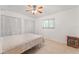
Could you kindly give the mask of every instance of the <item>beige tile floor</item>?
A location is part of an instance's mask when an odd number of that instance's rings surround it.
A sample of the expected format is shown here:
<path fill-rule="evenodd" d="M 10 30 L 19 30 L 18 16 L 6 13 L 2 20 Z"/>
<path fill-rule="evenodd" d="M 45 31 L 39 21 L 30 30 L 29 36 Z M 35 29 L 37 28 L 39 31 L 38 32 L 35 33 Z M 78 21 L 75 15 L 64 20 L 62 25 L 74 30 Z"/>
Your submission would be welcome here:
<path fill-rule="evenodd" d="M 78 54 L 79 53 L 79 49 L 74 48 L 70 47 L 65 44 L 64 44 L 57 42 L 56 42 L 52 40 L 45 40 L 44 44 L 39 48 L 37 47 L 35 47 L 25 52 L 25 53 L 34 54 Z"/>

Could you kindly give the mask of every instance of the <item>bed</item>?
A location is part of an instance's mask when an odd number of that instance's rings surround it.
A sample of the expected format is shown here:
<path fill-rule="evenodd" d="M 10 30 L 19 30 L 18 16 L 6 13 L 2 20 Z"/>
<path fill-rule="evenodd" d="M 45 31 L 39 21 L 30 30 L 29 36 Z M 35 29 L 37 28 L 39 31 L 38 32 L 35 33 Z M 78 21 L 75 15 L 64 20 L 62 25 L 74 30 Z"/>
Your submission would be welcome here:
<path fill-rule="evenodd" d="M 23 52 L 28 50 L 29 49 L 30 49 L 35 46 L 40 44 L 43 43 L 43 37 L 41 35 L 31 34 L 33 33 L 28 33 L 26 34 L 16 35 L 4 37 L 2 47 L 2 53 L 5 54 L 18 54 L 23 53 Z"/>

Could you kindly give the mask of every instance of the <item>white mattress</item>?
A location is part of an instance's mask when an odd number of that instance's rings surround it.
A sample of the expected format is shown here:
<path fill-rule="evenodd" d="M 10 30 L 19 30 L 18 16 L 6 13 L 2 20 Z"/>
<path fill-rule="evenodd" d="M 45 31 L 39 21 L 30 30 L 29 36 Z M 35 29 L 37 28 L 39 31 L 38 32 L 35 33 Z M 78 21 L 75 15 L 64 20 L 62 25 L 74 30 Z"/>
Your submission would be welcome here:
<path fill-rule="evenodd" d="M 28 34 L 18 35 L 16 35 L 4 37 L 2 47 L 2 52 L 5 52 L 9 50 L 18 46 L 20 46 L 24 44 L 28 45 L 31 41 L 32 44 L 32 41 L 37 40 L 40 38 L 42 38 L 42 36 L 41 35 L 37 35 L 29 33 Z M 38 42 L 35 43 L 34 41 L 32 45 L 37 43 Z M 30 46 L 32 46 L 30 48 L 33 46 L 29 45 Z"/>

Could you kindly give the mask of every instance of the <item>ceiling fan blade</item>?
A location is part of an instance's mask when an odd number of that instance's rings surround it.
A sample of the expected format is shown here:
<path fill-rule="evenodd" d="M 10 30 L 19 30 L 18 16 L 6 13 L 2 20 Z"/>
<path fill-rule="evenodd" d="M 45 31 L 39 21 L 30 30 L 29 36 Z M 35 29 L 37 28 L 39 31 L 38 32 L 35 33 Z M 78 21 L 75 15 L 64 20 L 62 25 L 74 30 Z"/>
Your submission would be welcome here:
<path fill-rule="evenodd" d="M 30 10 L 25 10 L 28 11 L 32 11 Z"/>
<path fill-rule="evenodd" d="M 43 9 L 42 5 L 41 7 L 38 7 L 38 9 Z"/>
<path fill-rule="evenodd" d="M 43 9 L 37 9 L 37 11 L 43 11 Z"/>
<path fill-rule="evenodd" d="M 43 9 L 37 9 L 37 12 L 42 13 L 43 13 Z"/>
<path fill-rule="evenodd" d="M 26 8 L 28 9 L 32 9 L 32 6 L 31 5 L 27 5 Z"/>
<path fill-rule="evenodd" d="M 42 11 L 38 11 L 40 13 L 44 13 Z"/>
<path fill-rule="evenodd" d="M 38 7 L 37 10 L 39 11 L 43 11 L 43 7 Z"/>
<path fill-rule="evenodd" d="M 31 5 L 27 5 L 29 7 L 33 7 Z"/>
<path fill-rule="evenodd" d="M 27 11 L 31 11 L 33 9 L 29 7 L 25 10 Z"/>
<path fill-rule="evenodd" d="M 43 9 L 43 6 L 39 5 L 38 7 L 37 5 L 37 9 Z"/>

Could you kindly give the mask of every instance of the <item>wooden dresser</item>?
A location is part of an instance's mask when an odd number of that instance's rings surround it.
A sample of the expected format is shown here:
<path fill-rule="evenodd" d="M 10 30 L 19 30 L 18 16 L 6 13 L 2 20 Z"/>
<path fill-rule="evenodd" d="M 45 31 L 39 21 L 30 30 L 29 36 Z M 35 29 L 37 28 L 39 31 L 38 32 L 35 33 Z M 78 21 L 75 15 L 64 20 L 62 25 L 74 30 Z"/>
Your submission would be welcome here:
<path fill-rule="evenodd" d="M 67 37 L 67 46 L 74 47 L 75 48 L 79 48 L 79 38 L 78 37 L 68 36 Z"/>

